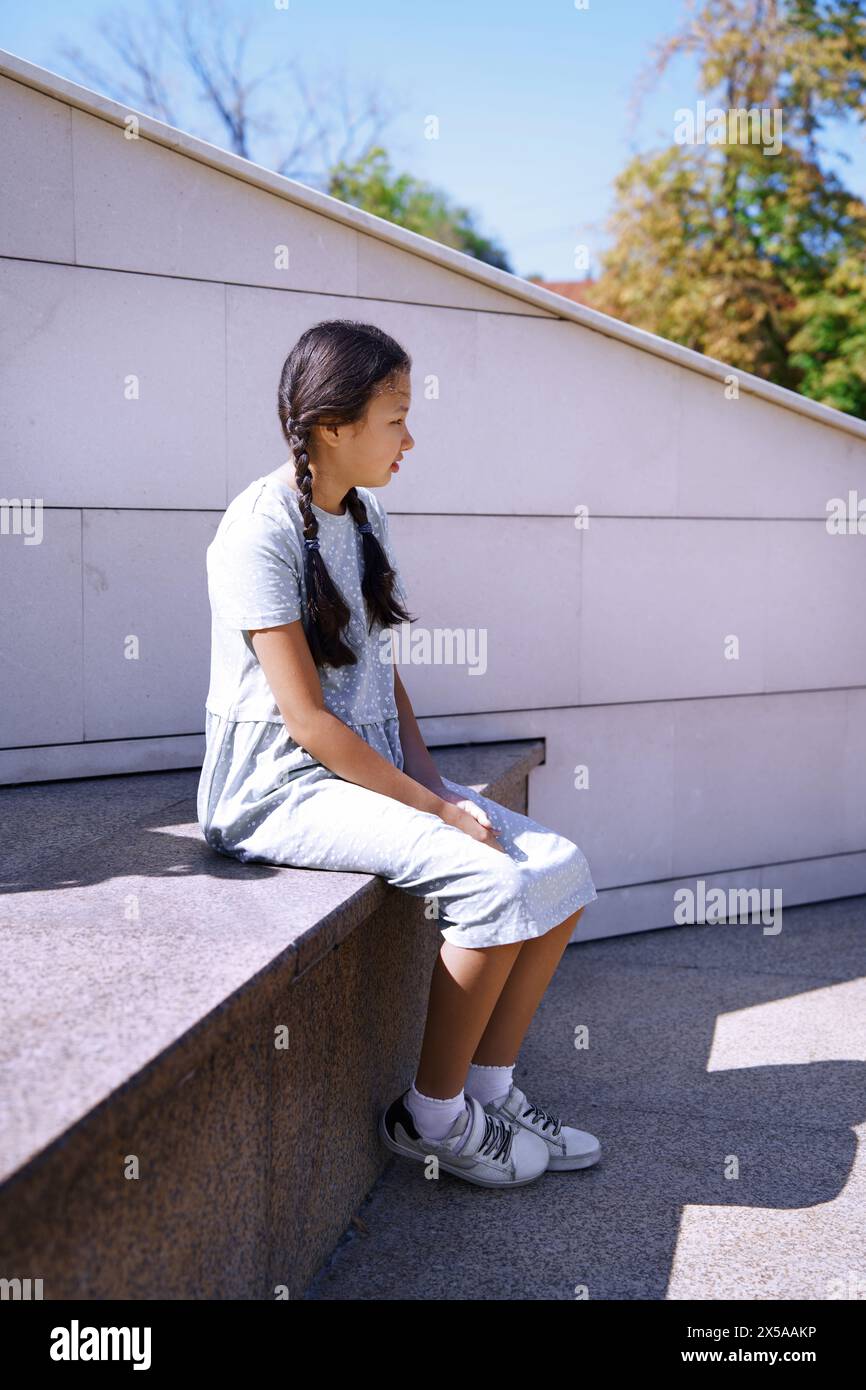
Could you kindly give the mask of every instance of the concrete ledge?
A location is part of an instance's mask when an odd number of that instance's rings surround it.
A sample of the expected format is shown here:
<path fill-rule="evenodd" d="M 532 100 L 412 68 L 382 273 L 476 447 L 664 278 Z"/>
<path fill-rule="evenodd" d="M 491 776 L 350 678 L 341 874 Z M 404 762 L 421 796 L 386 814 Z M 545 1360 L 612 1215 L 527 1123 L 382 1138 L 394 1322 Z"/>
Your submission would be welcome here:
<path fill-rule="evenodd" d="M 1 911 L 7 949 L 2 1056 L 4 1091 L 0 1216 L 6 1278 L 42 1278 L 45 1298 L 274 1298 L 278 1286 L 299 1297 L 388 1160 L 373 1123 L 381 1105 L 410 1080 L 423 1030 L 429 974 L 442 937 L 420 902 L 369 875 L 237 863 L 208 849 L 195 819 L 196 770 L 2 789 L 0 801 L 11 827 Z M 538 740 L 431 749 L 443 774 L 525 813 L 528 773 L 544 759 L 544 742 Z"/>

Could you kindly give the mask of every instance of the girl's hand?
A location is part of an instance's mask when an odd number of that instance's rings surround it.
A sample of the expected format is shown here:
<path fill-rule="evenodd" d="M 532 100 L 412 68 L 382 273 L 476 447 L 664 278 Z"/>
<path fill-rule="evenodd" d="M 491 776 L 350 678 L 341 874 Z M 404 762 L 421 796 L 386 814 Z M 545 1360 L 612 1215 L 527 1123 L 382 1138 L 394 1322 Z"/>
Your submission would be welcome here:
<path fill-rule="evenodd" d="M 439 813 L 443 821 L 465 831 L 473 838 L 505 853 L 505 848 L 498 842 L 497 833 L 485 811 L 470 799 L 464 797 L 458 792 L 445 787 L 438 793 L 443 806 Z"/>

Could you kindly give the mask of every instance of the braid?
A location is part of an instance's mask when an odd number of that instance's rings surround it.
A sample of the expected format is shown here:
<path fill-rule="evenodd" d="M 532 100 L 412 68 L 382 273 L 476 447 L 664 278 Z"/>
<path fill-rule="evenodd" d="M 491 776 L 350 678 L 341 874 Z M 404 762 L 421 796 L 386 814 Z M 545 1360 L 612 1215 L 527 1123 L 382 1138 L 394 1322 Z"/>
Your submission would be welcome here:
<path fill-rule="evenodd" d="M 347 505 L 363 537 L 363 567 L 362 594 L 365 600 L 369 617 L 368 632 L 372 631 L 373 623 L 377 620 L 384 626 L 391 626 L 397 617 L 403 622 L 413 619 L 397 597 L 395 591 L 395 575 L 368 519 L 365 504 L 354 486 L 346 496 Z"/>
<path fill-rule="evenodd" d="M 358 662 L 356 655 L 342 640 L 340 632 L 350 621 L 350 609 L 332 580 L 320 552 L 318 536 L 318 521 L 312 509 L 312 480 L 308 450 L 310 427 L 302 419 L 291 415 L 286 422 L 286 435 L 292 449 L 296 467 L 296 482 L 304 525 L 305 576 L 307 599 L 307 623 L 305 628 L 312 655 L 317 666 L 326 662 L 335 667 Z"/>

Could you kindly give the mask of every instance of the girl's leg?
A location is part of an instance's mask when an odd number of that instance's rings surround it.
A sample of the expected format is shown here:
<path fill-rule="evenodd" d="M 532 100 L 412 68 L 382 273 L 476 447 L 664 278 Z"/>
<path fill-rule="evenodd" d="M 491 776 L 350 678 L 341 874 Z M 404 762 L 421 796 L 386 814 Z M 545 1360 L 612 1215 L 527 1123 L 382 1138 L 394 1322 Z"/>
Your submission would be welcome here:
<path fill-rule="evenodd" d="M 541 936 L 520 943 L 520 952 L 508 976 L 471 1061 L 478 1065 L 495 1066 L 511 1066 L 515 1064 L 525 1034 L 574 930 L 575 925 L 584 909 L 580 909 L 562 923 Z"/>
<path fill-rule="evenodd" d="M 494 947 L 467 949 L 443 942 L 432 976 L 425 1030 L 415 1083 L 419 1092 L 441 1100 L 455 1095 L 463 1088 L 471 1060 L 482 1065 L 512 1065 L 525 1033 L 583 908 L 541 937 Z"/>
<path fill-rule="evenodd" d="M 477 1047 L 506 980 L 524 944 L 520 941 L 493 947 L 463 949 L 444 940 L 432 974 L 424 1037 L 414 1085 L 425 1095 L 439 1099 L 454 1097 L 463 1088 L 472 1056 Z"/>

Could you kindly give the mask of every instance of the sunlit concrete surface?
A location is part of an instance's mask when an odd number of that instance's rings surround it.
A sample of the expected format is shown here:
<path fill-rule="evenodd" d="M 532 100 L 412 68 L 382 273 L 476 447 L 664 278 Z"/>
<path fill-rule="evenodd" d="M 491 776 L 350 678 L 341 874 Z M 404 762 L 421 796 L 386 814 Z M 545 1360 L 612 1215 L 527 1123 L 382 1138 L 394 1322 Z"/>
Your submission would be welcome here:
<path fill-rule="evenodd" d="M 866 897 L 783 911 L 782 931 L 771 937 L 752 924 L 675 928 L 569 946 L 525 1042 L 514 1077 L 531 1098 L 601 1138 L 602 1160 L 586 1172 L 547 1173 L 536 1183 L 511 1192 L 489 1192 L 447 1175 L 425 1181 L 423 1166 L 395 1156 L 349 1231 L 307 1291 L 310 1299 L 643 1299 L 829 1299 L 866 1297 L 866 1183 L 860 1138 L 866 1126 Z M 589 1048 L 574 1049 L 575 1027 L 588 1026 Z"/>

